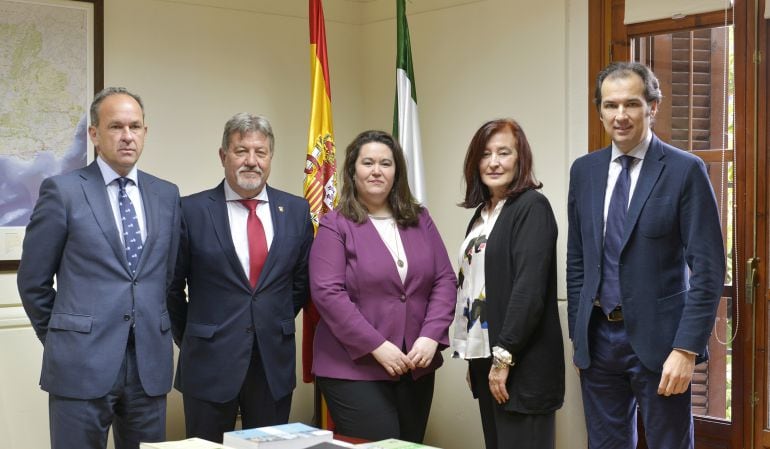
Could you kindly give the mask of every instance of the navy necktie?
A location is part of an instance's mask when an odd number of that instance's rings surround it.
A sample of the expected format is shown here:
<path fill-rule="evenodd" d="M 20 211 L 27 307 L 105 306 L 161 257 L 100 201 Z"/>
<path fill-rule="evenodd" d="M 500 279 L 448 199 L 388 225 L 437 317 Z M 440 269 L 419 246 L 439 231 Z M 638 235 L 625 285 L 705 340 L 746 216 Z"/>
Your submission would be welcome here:
<path fill-rule="evenodd" d="M 619 282 L 619 258 L 627 208 L 629 200 L 630 184 L 630 167 L 635 158 L 631 156 L 624 155 L 617 158 L 623 167 L 614 186 L 607 215 L 604 240 L 602 274 L 602 280 L 599 294 L 601 306 L 605 314 L 609 314 L 613 310 L 621 303 L 621 292 Z"/>
<path fill-rule="evenodd" d="M 135 208 L 126 192 L 125 187 L 131 180 L 124 177 L 117 178 L 119 189 L 118 201 L 123 231 L 123 238 L 127 260 L 132 273 L 135 274 L 137 266 L 141 256 L 143 245 L 141 235 L 141 231 Z"/>

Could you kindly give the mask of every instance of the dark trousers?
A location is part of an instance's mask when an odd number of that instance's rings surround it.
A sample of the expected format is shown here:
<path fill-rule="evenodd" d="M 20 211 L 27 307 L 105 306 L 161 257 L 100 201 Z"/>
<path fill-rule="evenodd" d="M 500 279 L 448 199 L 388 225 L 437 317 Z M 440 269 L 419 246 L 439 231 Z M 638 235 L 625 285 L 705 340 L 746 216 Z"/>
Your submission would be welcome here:
<path fill-rule="evenodd" d="M 240 410 L 242 421 L 242 428 L 246 429 L 288 423 L 292 397 L 291 394 L 277 400 L 273 398 L 266 380 L 265 369 L 262 363 L 257 346 L 255 344 L 247 374 L 238 396 L 230 401 L 223 403 L 212 402 L 196 398 L 188 394 L 183 394 L 183 401 L 185 417 L 186 433 L 188 438 L 196 437 L 219 443 L 223 442 L 223 433 L 234 430 L 238 413 Z"/>
<path fill-rule="evenodd" d="M 661 375 L 644 367 L 634 352 L 628 340 L 623 321 L 609 322 L 599 308 L 595 306 L 589 328 L 589 345 L 591 352 L 591 366 L 581 371 L 581 387 L 590 449 L 635 449 L 637 445 L 637 407 L 642 416 L 647 444 L 650 449 L 692 449 L 694 445 L 690 387 L 685 393 L 667 397 L 656 394 Z M 647 332 L 656 332 L 653 328 Z"/>
<path fill-rule="evenodd" d="M 469 360 L 470 375 L 474 383 L 479 405 L 486 449 L 553 449 L 555 445 L 555 413 L 541 414 L 524 414 L 504 410 L 496 401 L 489 390 L 488 377 L 491 366 L 491 358 Z"/>
<path fill-rule="evenodd" d="M 165 440 L 166 408 L 166 395 L 148 397 L 143 389 L 137 370 L 135 349 L 132 343 L 128 346 L 119 374 L 111 390 L 106 396 L 91 400 L 81 400 L 50 394 L 49 403 L 51 449 L 106 449 L 109 427 L 113 427 L 113 436 L 116 449 L 138 449 L 140 442 L 156 442 Z"/>
<path fill-rule="evenodd" d="M 357 381 L 318 377 L 316 381 L 326 400 L 334 423 L 336 432 L 343 435 L 375 441 L 390 438 L 394 438 L 419 443 L 423 441 L 432 402 L 435 377 L 435 372 L 413 380 L 410 374 L 399 377 L 399 381 Z"/>

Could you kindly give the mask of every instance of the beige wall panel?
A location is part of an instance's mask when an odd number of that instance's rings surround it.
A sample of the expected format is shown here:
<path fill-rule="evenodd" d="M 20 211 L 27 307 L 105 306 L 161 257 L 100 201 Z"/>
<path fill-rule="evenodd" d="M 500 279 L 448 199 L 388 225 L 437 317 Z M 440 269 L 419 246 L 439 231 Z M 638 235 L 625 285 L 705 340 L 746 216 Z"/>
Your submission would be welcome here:
<path fill-rule="evenodd" d="M 3 435 L 3 446 L 10 448 L 45 448 L 49 446 L 48 418 L 48 395 L 39 388 L 40 361 L 42 357 L 42 345 L 31 328 L 22 307 L 2 307 L 0 311 L 0 435 Z"/>

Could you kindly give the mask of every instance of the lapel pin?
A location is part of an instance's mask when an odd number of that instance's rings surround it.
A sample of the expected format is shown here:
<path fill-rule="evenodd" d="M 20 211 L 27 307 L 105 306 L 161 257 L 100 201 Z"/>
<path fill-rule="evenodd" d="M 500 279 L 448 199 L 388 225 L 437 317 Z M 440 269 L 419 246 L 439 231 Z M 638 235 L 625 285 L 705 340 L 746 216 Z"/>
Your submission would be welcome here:
<path fill-rule="evenodd" d="M 280 212 L 284 212 L 284 207 L 282 206 L 278 206 L 278 211 Z"/>

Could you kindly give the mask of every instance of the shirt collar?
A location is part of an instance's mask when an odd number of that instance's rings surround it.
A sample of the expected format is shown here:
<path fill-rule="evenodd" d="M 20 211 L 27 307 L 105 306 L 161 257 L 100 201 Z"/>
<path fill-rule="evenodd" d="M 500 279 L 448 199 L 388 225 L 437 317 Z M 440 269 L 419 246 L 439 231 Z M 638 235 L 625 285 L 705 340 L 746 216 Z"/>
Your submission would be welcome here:
<path fill-rule="evenodd" d="M 105 183 L 105 185 L 109 185 L 122 176 L 120 175 L 101 158 L 101 156 L 97 156 L 96 161 L 101 173 Z M 135 165 L 125 177 L 133 181 L 134 185 L 138 186 L 138 170 Z"/>
<path fill-rule="evenodd" d="M 244 199 L 255 199 L 261 202 L 269 203 L 268 197 L 266 184 L 262 189 L 259 194 L 254 197 L 250 198 L 243 198 L 238 194 L 231 188 L 226 180 L 223 182 L 224 186 L 225 197 L 226 201 L 236 201 Z"/>
<path fill-rule="evenodd" d="M 649 148 L 652 138 L 653 133 L 650 129 L 644 139 L 635 147 L 630 151 L 628 153 L 624 153 L 618 148 L 614 142 L 612 144 L 612 153 L 611 160 L 614 161 L 619 157 L 625 154 L 633 157 L 637 159 L 643 160 Z"/>

